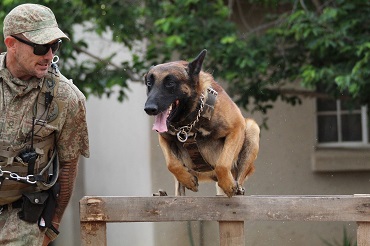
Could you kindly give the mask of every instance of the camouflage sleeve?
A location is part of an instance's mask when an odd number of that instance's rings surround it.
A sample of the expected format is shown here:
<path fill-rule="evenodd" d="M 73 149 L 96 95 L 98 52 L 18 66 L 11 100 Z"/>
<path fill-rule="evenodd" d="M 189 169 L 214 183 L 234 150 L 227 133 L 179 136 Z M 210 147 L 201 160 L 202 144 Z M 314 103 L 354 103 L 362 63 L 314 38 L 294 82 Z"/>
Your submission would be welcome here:
<path fill-rule="evenodd" d="M 75 159 L 67 162 L 61 163 L 62 169 L 61 167 L 59 177 L 58 181 L 59 181 L 61 186 L 60 193 L 57 200 L 57 207 L 56 212 L 54 216 L 53 222 L 56 223 L 60 223 L 62 217 L 71 197 L 73 191 L 74 185 L 76 179 L 78 166 L 78 158 Z"/>
<path fill-rule="evenodd" d="M 72 160 L 77 158 L 82 155 L 89 158 L 89 149 L 88 134 L 86 118 L 86 113 L 85 98 L 83 94 L 70 82 L 67 86 L 69 86 L 72 90 L 72 94 L 69 90 L 70 97 L 71 97 L 66 106 L 65 119 L 57 140 L 58 154 L 61 162 Z"/>

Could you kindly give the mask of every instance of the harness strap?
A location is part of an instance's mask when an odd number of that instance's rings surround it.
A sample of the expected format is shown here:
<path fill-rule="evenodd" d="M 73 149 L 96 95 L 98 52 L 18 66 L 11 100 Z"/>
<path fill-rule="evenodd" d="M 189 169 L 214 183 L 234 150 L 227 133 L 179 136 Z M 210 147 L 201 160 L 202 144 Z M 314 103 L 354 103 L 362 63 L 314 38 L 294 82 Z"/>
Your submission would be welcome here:
<path fill-rule="evenodd" d="M 204 108 L 201 114 L 201 118 L 202 117 L 208 120 L 211 120 L 212 117 L 214 112 L 214 107 L 217 97 L 218 93 L 211 87 L 210 87 L 206 90 L 208 91 L 207 98 L 206 102 L 205 103 Z"/>
<path fill-rule="evenodd" d="M 198 146 L 195 137 L 183 144 L 184 147 L 187 151 L 194 165 L 192 169 L 193 170 L 197 172 L 205 172 L 214 170 L 214 169 L 209 163 L 205 161 L 198 148 Z"/>
<path fill-rule="evenodd" d="M 198 145 L 196 139 L 196 132 L 198 132 L 199 128 L 199 124 L 196 124 L 194 128 L 195 132 L 193 137 L 187 139 L 183 144 L 183 146 L 187 151 L 194 165 L 193 170 L 199 172 L 205 172 L 214 170 L 213 166 L 210 165 L 204 158 L 199 150 Z M 214 112 L 214 107 L 217 97 L 217 93 L 212 87 L 208 87 L 207 92 L 208 92 L 206 101 L 204 105 L 203 111 L 201 113 L 201 117 L 210 121 L 212 117 Z"/>

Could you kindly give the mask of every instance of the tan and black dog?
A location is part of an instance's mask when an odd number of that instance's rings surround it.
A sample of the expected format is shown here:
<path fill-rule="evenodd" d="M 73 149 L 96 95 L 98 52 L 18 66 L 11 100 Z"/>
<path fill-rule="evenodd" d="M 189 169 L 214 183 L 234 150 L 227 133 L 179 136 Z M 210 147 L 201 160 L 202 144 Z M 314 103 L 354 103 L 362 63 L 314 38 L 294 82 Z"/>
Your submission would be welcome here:
<path fill-rule="evenodd" d="M 193 62 L 178 61 L 161 64 L 151 67 L 145 76 L 145 83 L 147 87 L 147 100 L 145 104 L 146 114 L 155 116 L 155 121 L 153 127 L 159 134 L 159 141 L 169 170 L 181 185 L 193 191 L 198 191 L 198 181 L 214 180 L 227 196 L 244 194 L 243 184 L 247 177 L 253 173 L 255 160 L 259 150 L 259 137 L 260 129 L 254 120 L 244 118 L 239 109 L 219 84 L 214 81 L 212 75 L 201 70 L 207 50 L 203 50 Z"/>

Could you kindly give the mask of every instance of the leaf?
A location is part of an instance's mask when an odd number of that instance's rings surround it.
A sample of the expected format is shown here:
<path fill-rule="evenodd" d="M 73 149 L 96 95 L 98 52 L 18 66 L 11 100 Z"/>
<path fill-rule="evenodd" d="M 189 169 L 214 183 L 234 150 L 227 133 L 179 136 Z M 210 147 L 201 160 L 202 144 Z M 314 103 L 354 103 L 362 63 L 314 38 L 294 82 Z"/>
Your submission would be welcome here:
<path fill-rule="evenodd" d="M 237 39 L 236 35 L 229 35 L 231 36 L 226 36 L 222 38 L 220 42 L 222 43 L 220 44 L 230 44 L 235 43 L 235 42 Z"/>

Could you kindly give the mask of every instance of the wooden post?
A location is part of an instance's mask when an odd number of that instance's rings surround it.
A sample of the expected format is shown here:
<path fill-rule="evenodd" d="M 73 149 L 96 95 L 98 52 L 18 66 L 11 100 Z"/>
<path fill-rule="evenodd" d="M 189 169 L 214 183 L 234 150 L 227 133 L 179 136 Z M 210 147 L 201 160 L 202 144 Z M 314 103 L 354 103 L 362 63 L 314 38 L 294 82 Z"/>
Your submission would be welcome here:
<path fill-rule="evenodd" d="M 244 222 L 242 221 L 219 221 L 220 246 L 243 246 L 245 245 L 244 226 Z"/>
<path fill-rule="evenodd" d="M 358 222 L 357 237 L 357 245 L 360 246 L 370 246 L 370 222 Z"/>
<path fill-rule="evenodd" d="M 80 220 L 81 240 L 82 238 L 81 246 L 107 246 L 106 230 L 106 226 L 107 220 L 105 214 L 106 213 L 105 206 L 105 201 L 99 197 L 95 197 L 88 199 L 82 199 L 80 202 Z"/>
<path fill-rule="evenodd" d="M 104 222 L 96 222 L 93 221 L 89 222 L 82 222 L 80 223 L 81 231 L 81 246 L 107 246 L 106 231 L 106 223 Z"/>

